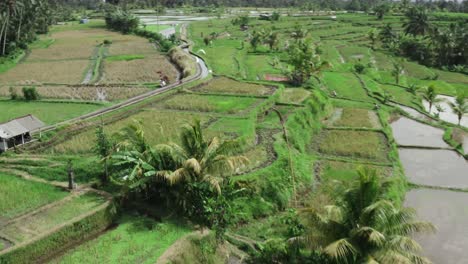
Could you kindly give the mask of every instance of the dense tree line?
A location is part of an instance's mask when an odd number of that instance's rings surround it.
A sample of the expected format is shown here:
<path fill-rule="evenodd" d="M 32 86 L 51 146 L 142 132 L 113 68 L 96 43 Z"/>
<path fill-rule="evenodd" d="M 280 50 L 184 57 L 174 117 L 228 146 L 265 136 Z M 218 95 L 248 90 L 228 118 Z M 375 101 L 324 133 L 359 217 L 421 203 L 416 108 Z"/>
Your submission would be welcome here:
<path fill-rule="evenodd" d="M 423 1 L 419 0 L 415 1 L 405 0 L 398 1 L 380 0 L 107 0 L 106 3 L 119 4 L 124 6 L 140 8 L 152 8 L 158 6 L 163 6 L 171 8 L 187 6 L 201 7 L 201 11 L 209 11 L 221 7 L 299 7 L 303 10 L 343 10 L 366 11 L 370 11 L 384 3 L 388 4 L 393 10 L 402 10 L 410 5 L 414 4 L 422 6 L 431 10 L 436 10 L 454 12 L 468 12 L 468 0 L 458 1 L 438 0 L 440 1 Z M 69 6 L 78 7 L 94 8 L 99 5 L 100 1 L 94 0 L 52 0 Z"/>
<path fill-rule="evenodd" d="M 404 31 L 402 34 L 398 34 L 396 30 L 389 24 L 382 28 L 379 34 L 383 46 L 401 55 L 408 57 L 425 65 L 432 66 L 444 67 L 450 70 L 462 72 L 467 72 L 468 56 L 468 27 L 465 21 L 462 20 L 451 23 L 447 26 L 439 26 L 431 23 L 427 10 L 423 8 L 413 7 L 406 12 L 406 20 L 403 25 Z"/>
<path fill-rule="evenodd" d="M 0 55 L 6 55 L 13 52 L 18 48 L 26 48 L 27 44 L 36 38 L 36 33 L 46 33 L 48 30 L 48 26 L 52 21 L 51 10 L 49 7 L 49 2 L 46 0 L 9 0 L 0 2 Z"/>

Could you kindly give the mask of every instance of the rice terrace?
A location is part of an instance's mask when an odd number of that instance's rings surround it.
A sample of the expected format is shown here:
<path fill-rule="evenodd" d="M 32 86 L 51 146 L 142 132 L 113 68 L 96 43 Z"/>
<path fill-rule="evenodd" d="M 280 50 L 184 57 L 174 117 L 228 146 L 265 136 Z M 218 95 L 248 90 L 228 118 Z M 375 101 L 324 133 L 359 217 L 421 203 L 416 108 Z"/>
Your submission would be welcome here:
<path fill-rule="evenodd" d="M 315 263 L 319 264 L 358 263 L 465 263 L 468 258 L 468 39 L 468 1 L 391 1 L 337 0 L 259 1 L 79 0 L 10 0 L 0 2 L 0 264 L 33 263 Z"/>

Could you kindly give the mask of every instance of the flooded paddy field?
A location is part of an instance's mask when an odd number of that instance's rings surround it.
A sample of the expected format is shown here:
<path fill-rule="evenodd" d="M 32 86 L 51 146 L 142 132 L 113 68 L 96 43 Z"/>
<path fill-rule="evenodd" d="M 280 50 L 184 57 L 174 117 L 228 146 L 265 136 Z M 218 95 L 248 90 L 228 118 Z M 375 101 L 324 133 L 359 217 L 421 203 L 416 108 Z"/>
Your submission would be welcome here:
<path fill-rule="evenodd" d="M 434 234 L 417 235 L 416 239 L 421 245 L 423 249 L 423 254 L 430 259 L 436 264 L 450 263 L 451 264 L 459 264 L 466 263 L 468 256 L 468 252 L 467 248 L 468 242 L 468 193 L 444 190 L 426 189 L 416 189 L 409 191 L 406 195 L 405 206 L 411 207 L 416 209 L 419 217 L 422 220 L 432 222 L 436 227 L 438 231 Z"/>
<path fill-rule="evenodd" d="M 401 117 L 397 120 L 390 124 L 391 125 L 393 132 L 394 137 L 398 144 L 398 145 L 411 146 L 434 147 L 447 148 L 450 146 L 443 141 L 444 130 L 430 126 L 405 117 Z"/>
<path fill-rule="evenodd" d="M 436 150 L 414 149 L 403 149 L 399 149 L 399 155 L 408 179 L 411 182 L 419 185 L 452 188 L 468 188 L 468 162 L 454 151 L 448 150 Z"/>

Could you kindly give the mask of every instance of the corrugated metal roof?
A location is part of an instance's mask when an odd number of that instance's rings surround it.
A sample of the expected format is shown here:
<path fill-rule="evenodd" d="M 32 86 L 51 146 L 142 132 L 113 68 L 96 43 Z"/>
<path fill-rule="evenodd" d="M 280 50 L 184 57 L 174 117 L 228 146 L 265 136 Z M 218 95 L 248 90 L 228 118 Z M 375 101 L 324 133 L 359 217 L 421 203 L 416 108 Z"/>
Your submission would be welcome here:
<path fill-rule="evenodd" d="M 10 139 L 10 138 L 30 132 L 44 126 L 44 123 L 32 115 L 21 117 L 2 124 L 0 124 L 0 138 Z"/>
<path fill-rule="evenodd" d="M 29 115 L 15 119 L 18 123 L 19 123 L 25 128 L 30 131 L 33 131 L 42 127 L 45 125 L 44 123 L 34 116 L 32 115 Z"/>

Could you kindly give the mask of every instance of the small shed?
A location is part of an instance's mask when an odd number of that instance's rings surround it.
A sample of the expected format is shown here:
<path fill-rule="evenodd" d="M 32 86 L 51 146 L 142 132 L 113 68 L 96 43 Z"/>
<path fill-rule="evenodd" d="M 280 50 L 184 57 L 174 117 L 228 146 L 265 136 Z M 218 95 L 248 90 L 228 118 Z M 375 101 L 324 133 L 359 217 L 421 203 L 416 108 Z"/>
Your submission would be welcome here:
<path fill-rule="evenodd" d="M 45 125 L 45 124 L 33 115 L 28 115 L 26 116 L 20 117 L 9 121 L 5 123 L 0 124 L 0 152 L 3 152 L 11 148 L 22 145 L 32 140 L 31 133 L 39 129 Z"/>

